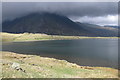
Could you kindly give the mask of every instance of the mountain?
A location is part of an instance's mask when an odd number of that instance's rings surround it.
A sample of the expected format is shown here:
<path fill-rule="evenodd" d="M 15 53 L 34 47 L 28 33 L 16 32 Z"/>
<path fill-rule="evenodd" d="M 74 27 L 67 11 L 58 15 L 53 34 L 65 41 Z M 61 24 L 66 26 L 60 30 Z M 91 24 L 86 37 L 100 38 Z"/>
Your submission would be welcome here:
<path fill-rule="evenodd" d="M 19 18 L 17 18 L 11 21 L 4 21 L 2 24 L 2 30 L 3 32 L 16 33 L 22 33 L 26 32 L 31 33 L 44 33 L 50 35 L 63 35 L 67 36 L 65 35 L 74 36 L 116 36 L 116 32 L 113 31 L 115 30 L 104 29 L 98 28 L 100 27 L 95 27 L 96 25 L 89 24 L 79 23 L 74 22 L 65 16 L 60 15 L 56 14 L 48 13 L 33 13 Z"/>
<path fill-rule="evenodd" d="M 98 25 L 86 23 L 75 22 L 78 24 L 80 25 L 78 26 L 82 26 L 85 30 L 89 30 L 88 31 L 93 33 L 97 35 L 98 36 L 118 36 L 118 29 L 116 28 L 106 27 Z M 84 26 L 85 26 L 85 27 L 84 28 Z"/>

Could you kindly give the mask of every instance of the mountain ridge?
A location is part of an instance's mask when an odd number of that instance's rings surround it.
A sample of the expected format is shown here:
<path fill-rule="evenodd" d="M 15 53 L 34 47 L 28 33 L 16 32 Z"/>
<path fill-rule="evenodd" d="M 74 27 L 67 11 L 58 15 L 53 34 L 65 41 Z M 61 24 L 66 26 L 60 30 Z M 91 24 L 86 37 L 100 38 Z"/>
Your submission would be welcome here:
<path fill-rule="evenodd" d="M 33 33 L 42 33 L 50 35 L 56 35 L 73 36 L 117 36 L 116 32 L 109 30 L 105 30 L 91 27 L 90 24 L 77 23 L 71 20 L 65 16 L 60 15 L 51 13 L 33 13 L 19 18 L 17 18 L 11 21 L 7 21 L 2 23 L 3 27 L 3 32 L 16 33 L 26 33 L 24 32 Z M 98 32 L 93 30 L 99 30 Z M 105 34 L 102 34 L 103 33 Z"/>

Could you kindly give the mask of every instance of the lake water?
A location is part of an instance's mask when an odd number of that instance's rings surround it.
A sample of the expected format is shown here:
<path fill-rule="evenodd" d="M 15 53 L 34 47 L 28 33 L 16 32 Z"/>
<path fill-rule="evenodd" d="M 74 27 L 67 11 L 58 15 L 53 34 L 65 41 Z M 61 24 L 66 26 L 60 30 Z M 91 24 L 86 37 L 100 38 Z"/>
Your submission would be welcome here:
<path fill-rule="evenodd" d="M 4 43 L 2 44 L 3 50 L 4 51 L 10 51 L 19 53 L 24 54 L 37 54 L 41 56 L 51 57 L 54 58 L 66 60 L 70 62 L 76 63 L 76 64 L 84 66 L 99 66 L 110 67 L 117 68 L 118 64 L 118 40 L 116 39 L 81 39 L 79 40 L 56 40 L 44 41 L 26 42 L 14 42 Z"/>

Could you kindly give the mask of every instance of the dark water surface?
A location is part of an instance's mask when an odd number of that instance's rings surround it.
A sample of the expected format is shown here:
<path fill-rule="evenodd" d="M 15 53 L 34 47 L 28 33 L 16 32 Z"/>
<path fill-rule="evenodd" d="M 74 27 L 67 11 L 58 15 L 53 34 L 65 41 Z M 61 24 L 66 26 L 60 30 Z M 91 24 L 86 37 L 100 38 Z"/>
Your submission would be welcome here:
<path fill-rule="evenodd" d="M 78 40 L 58 40 L 44 41 L 26 42 L 19 42 L 3 43 L 2 48 L 3 46 L 3 51 L 10 51 L 19 53 L 24 54 L 40 54 L 40 56 L 52 57 L 55 58 L 60 59 L 64 59 L 70 62 L 72 62 L 80 65 L 89 66 L 97 66 L 112 67 L 117 68 L 118 64 L 118 40 L 116 39 L 82 39 Z"/>

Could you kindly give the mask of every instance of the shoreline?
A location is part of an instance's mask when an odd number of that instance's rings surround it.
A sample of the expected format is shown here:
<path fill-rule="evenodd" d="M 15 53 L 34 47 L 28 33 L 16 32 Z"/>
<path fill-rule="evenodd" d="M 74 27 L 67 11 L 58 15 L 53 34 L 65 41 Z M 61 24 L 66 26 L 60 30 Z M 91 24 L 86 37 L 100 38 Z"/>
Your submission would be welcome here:
<path fill-rule="evenodd" d="M 3 42 L 0 41 L 2 43 L 9 43 L 12 42 L 10 43 L 19 42 L 30 42 L 43 41 L 48 41 L 61 40 L 75 40 L 88 39 L 120 39 L 118 38 L 82 38 L 80 39 L 56 39 L 44 40 L 33 40 L 21 41 L 1 41 Z"/>
<path fill-rule="evenodd" d="M 57 40 L 72 40 L 87 39 L 119 39 L 120 37 L 94 37 L 80 36 L 66 36 L 54 35 L 40 34 L 27 33 L 19 34 L 4 33 L 0 33 L 1 39 L 2 37 L 2 42 L 29 42 L 33 41 L 31 42 L 38 41 L 42 41 Z"/>
<path fill-rule="evenodd" d="M 44 76 L 39 76 L 39 70 L 37 69 L 36 71 L 36 68 L 40 67 L 43 68 L 41 72 L 40 73 L 40 74 L 44 75 L 45 75 L 46 78 L 58 78 L 58 77 L 55 73 L 59 74 L 62 76 L 58 76 L 61 78 L 63 77 L 64 78 L 77 78 L 75 77 L 80 78 L 117 78 L 118 70 L 112 68 L 106 67 L 98 67 L 82 66 L 78 65 L 74 63 L 71 63 L 65 60 L 61 60 L 53 58 L 43 57 L 36 55 L 32 55 L 22 54 L 10 52 L 2 51 L 3 61 L 2 65 L 3 64 L 4 64 L 3 67 L 3 72 L 4 78 L 8 78 L 8 74 L 10 79 L 10 75 L 13 75 L 17 78 L 20 78 L 20 75 L 18 75 L 18 73 L 21 74 L 21 75 L 24 74 L 28 73 L 35 76 L 34 73 L 35 72 L 37 72 L 38 73 L 37 75 L 36 73 L 37 77 L 32 77 L 35 78 L 41 78 L 41 77 L 43 78 Z M 25 73 L 21 72 L 23 71 L 18 71 L 14 69 L 11 68 L 11 67 L 13 63 L 17 63 L 21 66 L 19 67 L 27 72 Z M 32 73 L 30 72 L 32 68 L 33 69 L 35 68 L 34 72 Z M 51 72 L 52 76 L 47 75 L 45 74 L 49 74 L 49 71 Z M 44 74 L 44 70 L 45 71 L 48 70 L 48 72 L 47 72 Z M 25 77 L 29 77 L 27 76 L 21 76 L 22 78 Z M 30 69 L 27 69 L 27 67 L 28 65 Z M 89 74 L 89 76 L 86 76 L 86 74 Z M 81 73 L 81 75 L 79 74 L 77 73 Z M 8 70 L 5 69 L 7 68 Z M 15 72 L 16 74 L 13 73 Z M 64 76 L 67 75 L 69 76 Z M 61 71 L 59 71 L 60 69 Z M 62 71 L 62 73 L 60 72 Z M 9 73 L 10 71 L 10 74 Z"/>
<path fill-rule="evenodd" d="M 77 63 L 72 63 L 65 60 L 60 60 L 55 58 L 43 57 L 36 55 L 32 55 L 25 53 L 27 54 L 22 54 L 11 52 L 1 51 L 2 60 L 3 78 L 118 78 L 118 70 L 113 68 L 107 67 L 98 67 L 82 66 L 75 64 Z M 70 36 L 62 36 L 41 34 L 35 34 L 29 33 L 19 34 L 1 33 L 0 34 L 2 37 L 3 43 L 16 42 L 31 42 L 40 41 L 65 40 L 71 40 L 88 39 L 119 39 L 119 37 L 94 37 Z"/>
<path fill-rule="evenodd" d="M 2 41 L 2 43 L 5 43 L 14 42 L 12 43 L 17 42 L 30 42 L 43 41 L 48 41 L 61 40 L 75 40 L 88 39 L 120 39 L 120 38 L 82 38 L 80 39 L 56 39 L 44 40 L 33 40 L 21 41 Z"/>

